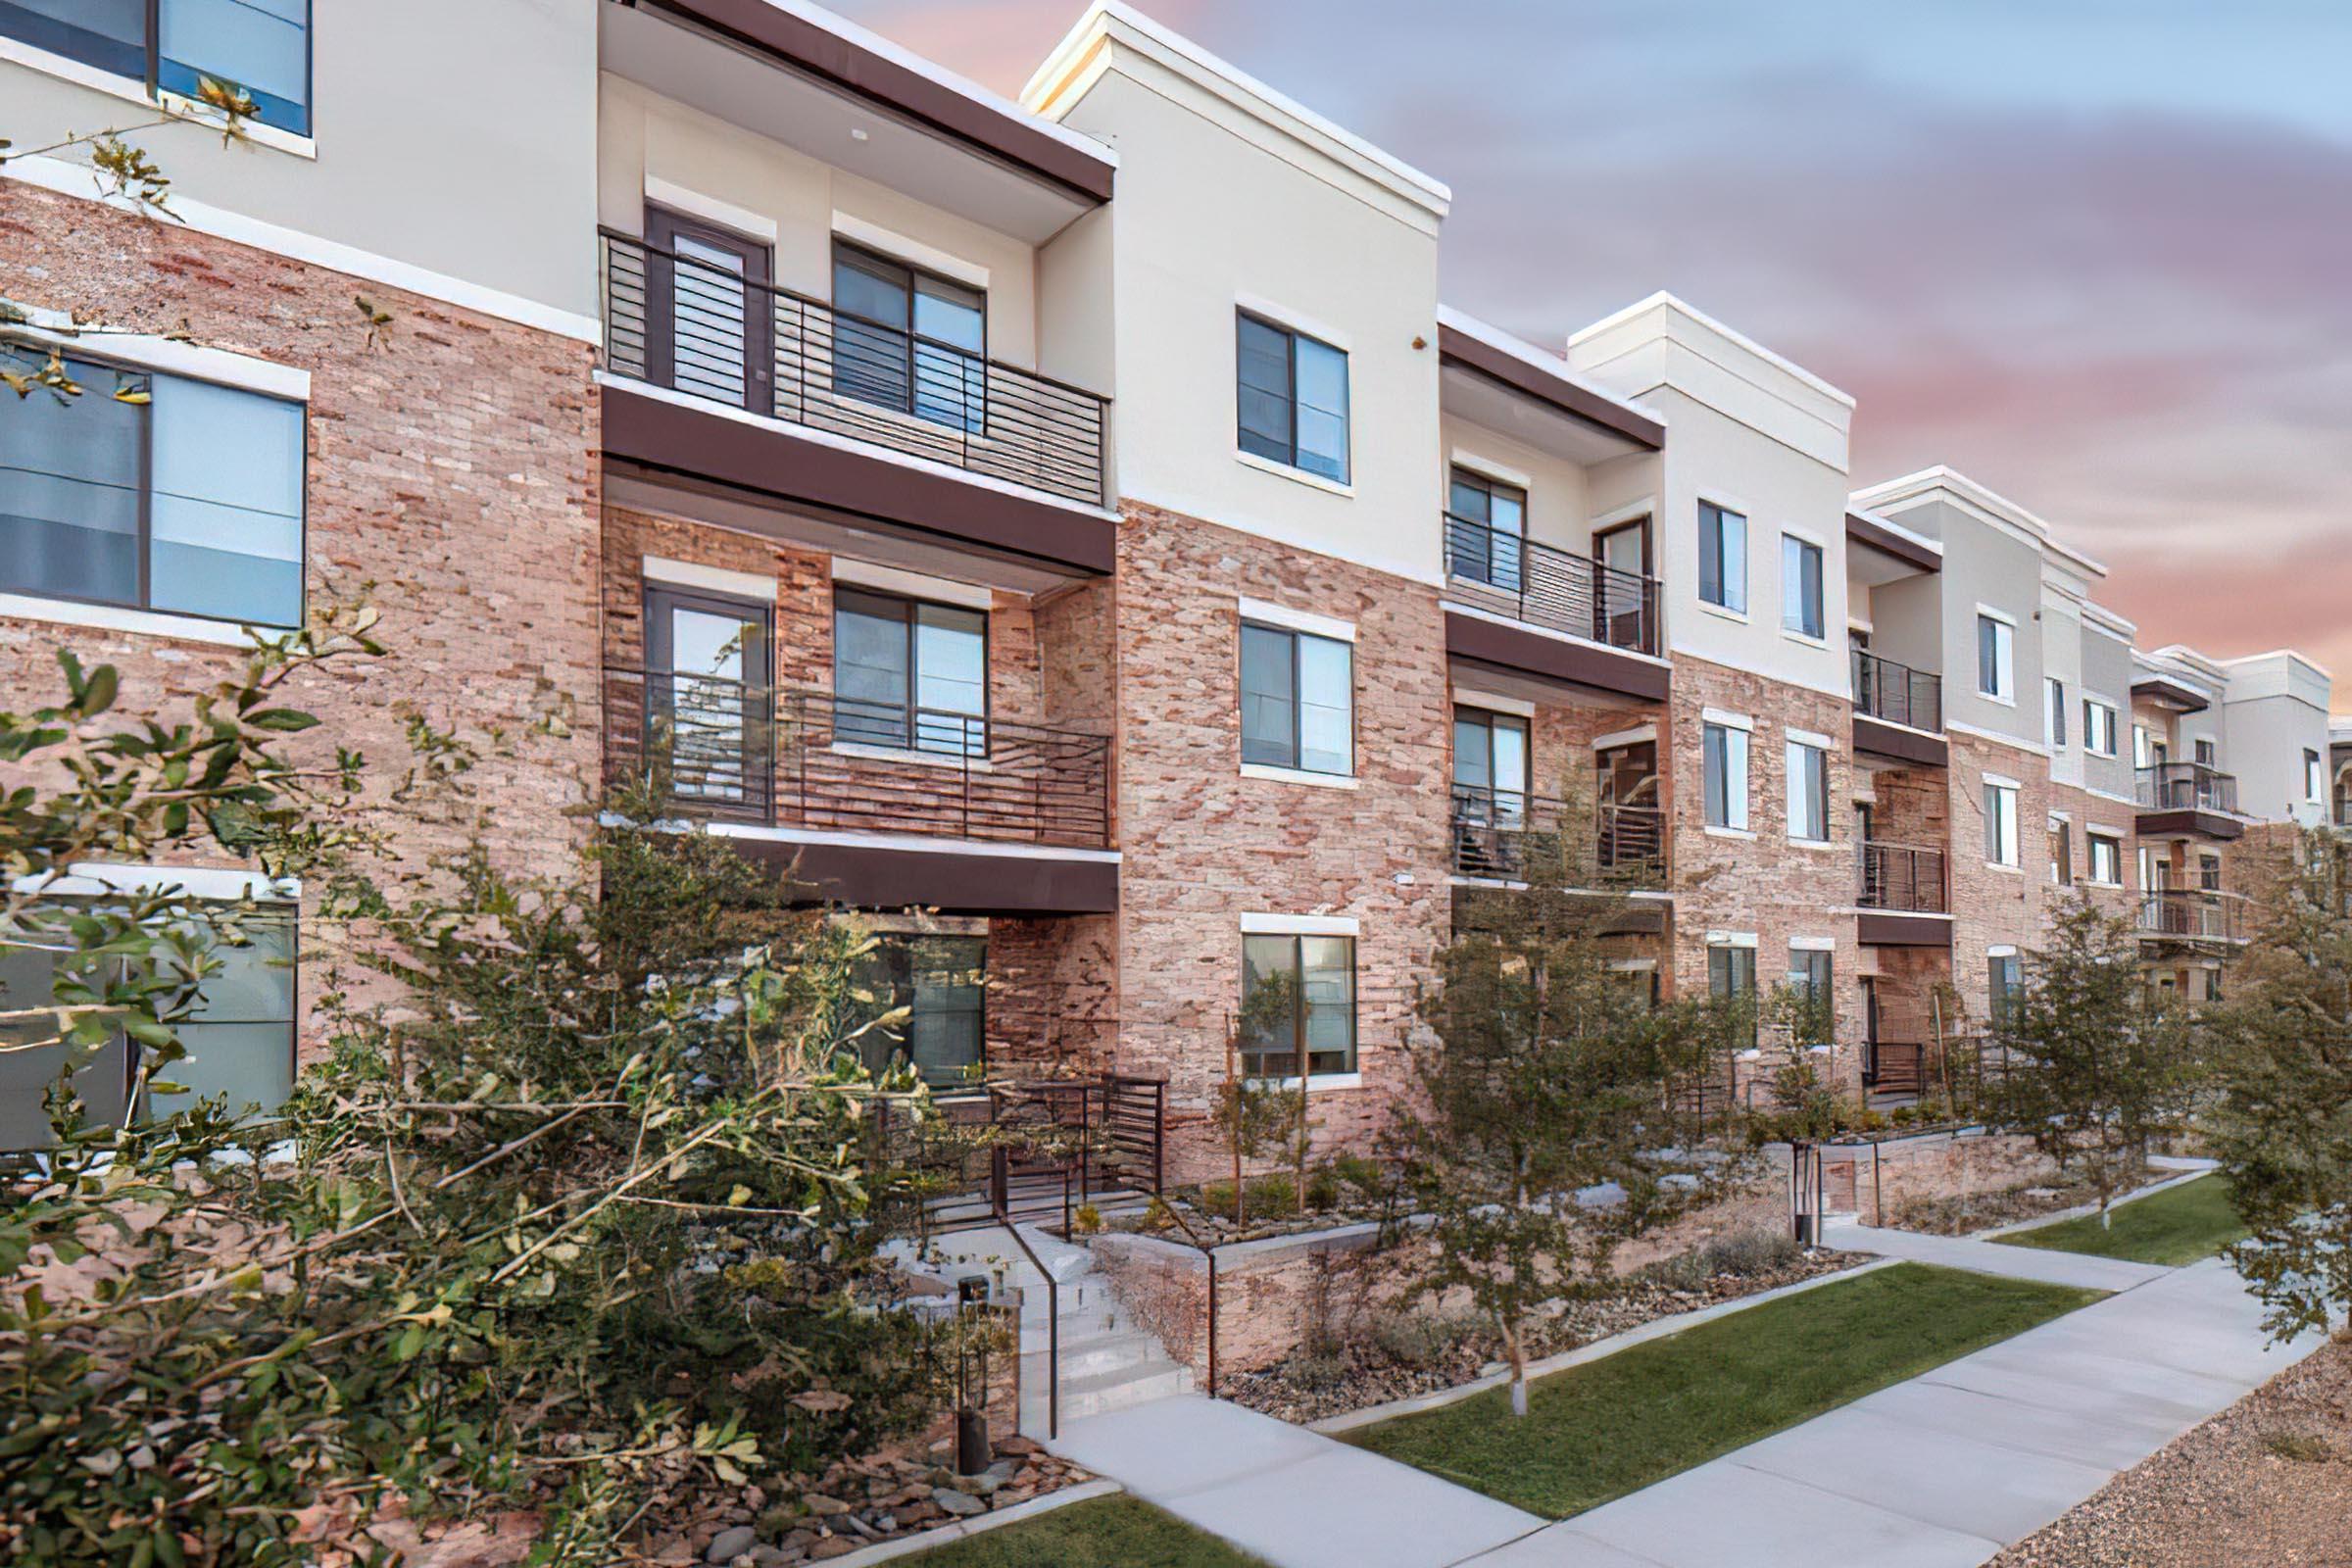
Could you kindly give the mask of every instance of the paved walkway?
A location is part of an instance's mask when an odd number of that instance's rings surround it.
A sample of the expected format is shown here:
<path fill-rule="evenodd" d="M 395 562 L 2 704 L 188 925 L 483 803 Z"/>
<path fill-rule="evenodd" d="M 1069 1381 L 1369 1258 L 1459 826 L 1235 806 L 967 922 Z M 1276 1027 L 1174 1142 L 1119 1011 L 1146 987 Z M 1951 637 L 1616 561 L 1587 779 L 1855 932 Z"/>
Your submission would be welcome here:
<path fill-rule="evenodd" d="M 1863 1226 L 1850 1219 L 1831 1218 L 1823 1228 L 1823 1243 L 1828 1247 L 2024 1280 L 2110 1292 L 2127 1291 L 2164 1278 L 2177 1271 L 2163 1266 L 2036 1248 L 2006 1246 L 1976 1238 L 1951 1237 Z"/>

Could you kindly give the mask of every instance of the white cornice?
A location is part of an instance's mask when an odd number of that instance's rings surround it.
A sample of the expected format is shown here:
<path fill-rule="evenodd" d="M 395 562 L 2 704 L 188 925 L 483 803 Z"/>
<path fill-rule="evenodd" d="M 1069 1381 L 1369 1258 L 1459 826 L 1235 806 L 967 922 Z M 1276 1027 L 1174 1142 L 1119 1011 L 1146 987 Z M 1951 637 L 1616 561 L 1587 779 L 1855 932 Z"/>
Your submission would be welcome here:
<path fill-rule="evenodd" d="M 1833 384 L 1694 307 L 1669 291 L 1659 290 L 1572 333 L 1567 342 L 1573 346 L 1655 308 L 1670 308 L 1850 410 L 1855 407 L 1855 398 Z"/>

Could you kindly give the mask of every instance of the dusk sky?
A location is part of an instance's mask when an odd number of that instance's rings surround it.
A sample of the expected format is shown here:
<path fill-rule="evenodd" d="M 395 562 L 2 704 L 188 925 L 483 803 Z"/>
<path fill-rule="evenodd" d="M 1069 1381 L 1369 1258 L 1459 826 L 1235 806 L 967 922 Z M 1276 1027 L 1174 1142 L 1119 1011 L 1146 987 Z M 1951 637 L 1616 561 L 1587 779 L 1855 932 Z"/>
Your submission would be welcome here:
<path fill-rule="evenodd" d="M 2222 658 L 2294 645 L 2336 672 L 2335 710 L 2352 713 L 2352 7 L 2337 0 L 1580 0 L 1556 5 L 1384 0 L 1152 0 L 1141 9 L 1453 188 L 1443 255 L 1447 301 L 1555 350 L 1572 328 L 1665 287 L 1854 394 L 1856 485 L 1944 462 L 2037 513 L 2112 571 L 2099 599 L 2139 622 L 2143 647 L 2183 641 Z M 834 0 L 842 13 L 1009 96 L 1079 14 L 1082 0 Z"/>

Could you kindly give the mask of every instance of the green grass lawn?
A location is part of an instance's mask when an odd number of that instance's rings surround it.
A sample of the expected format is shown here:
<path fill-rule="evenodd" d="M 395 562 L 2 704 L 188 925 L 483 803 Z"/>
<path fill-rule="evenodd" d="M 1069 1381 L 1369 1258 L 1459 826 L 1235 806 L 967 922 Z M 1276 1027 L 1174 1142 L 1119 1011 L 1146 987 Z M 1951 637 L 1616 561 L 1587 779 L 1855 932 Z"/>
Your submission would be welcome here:
<path fill-rule="evenodd" d="M 1260 1560 L 1132 1496 L 1117 1494 L 1076 1503 L 905 1558 L 920 1568 L 1265 1568 Z"/>
<path fill-rule="evenodd" d="M 1348 1433 L 1347 1440 L 1548 1518 L 1568 1517 L 2095 1300 L 2098 1294 L 1905 1263 L 1743 1310 L 1538 1380 L 1532 1385 L 1529 1416 L 1512 1418 L 1503 1388 L 1438 1409 Z"/>
<path fill-rule="evenodd" d="M 2218 1176 L 2207 1176 L 2110 1209 L 2111 1226 L 2102 1227 L 2096 1215 L 2076 1218 L 1994 1239 L 2004 1245 L 2072 1251 L 2162 1265 L 2183 1265 L 2206 1257 L 2248 1235 L 2230 1204 L 2228 1183 Z"/>

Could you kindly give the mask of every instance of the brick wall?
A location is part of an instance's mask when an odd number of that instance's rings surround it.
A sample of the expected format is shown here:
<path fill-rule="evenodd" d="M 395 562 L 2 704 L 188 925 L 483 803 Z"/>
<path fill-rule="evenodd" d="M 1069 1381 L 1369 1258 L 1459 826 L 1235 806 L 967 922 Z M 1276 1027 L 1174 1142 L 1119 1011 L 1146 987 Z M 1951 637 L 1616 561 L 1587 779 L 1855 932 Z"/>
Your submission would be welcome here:
<path fill-rule="evenodd" d="M 1973 735 L 1954 733 L 1949 736 L 1951 902 L 1954 920 L 1952 978 L 1970 1019 L 1980 1024 L 1987 1017 L 1989 1001 L 1988 948 L 1998 945 L 2014 946 L 2022 954 L 2040 944 L 2050 886 L 2046 823 L 2055 793 L 2045 756 Z M 1985 853 L 1984 777 L 1989 773 L 2018 781 L 2019 869 L 2011 870 L 1990 866 Z"/>

